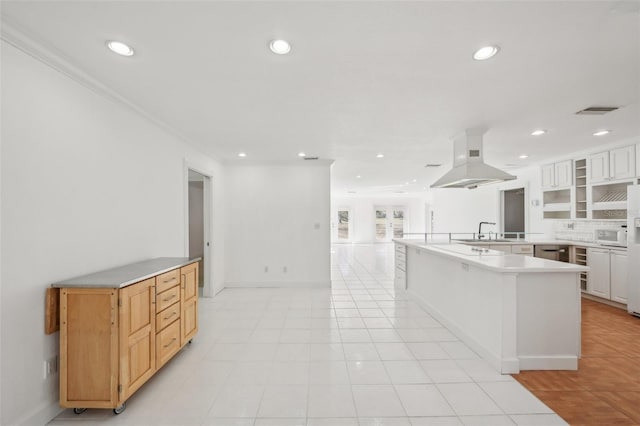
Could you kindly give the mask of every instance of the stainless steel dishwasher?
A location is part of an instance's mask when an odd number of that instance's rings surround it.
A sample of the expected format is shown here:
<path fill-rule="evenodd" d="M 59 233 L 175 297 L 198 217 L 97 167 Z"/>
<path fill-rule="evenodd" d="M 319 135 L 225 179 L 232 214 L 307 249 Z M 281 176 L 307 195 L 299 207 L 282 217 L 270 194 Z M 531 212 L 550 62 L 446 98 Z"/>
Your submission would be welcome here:
<path fill-rule="evenodd" d="M 565 245 L 535 245 L 534 252 L 534 256 L 537 257 L 552 260 L 564 262 L 569 262 L 569 246 Z"/>

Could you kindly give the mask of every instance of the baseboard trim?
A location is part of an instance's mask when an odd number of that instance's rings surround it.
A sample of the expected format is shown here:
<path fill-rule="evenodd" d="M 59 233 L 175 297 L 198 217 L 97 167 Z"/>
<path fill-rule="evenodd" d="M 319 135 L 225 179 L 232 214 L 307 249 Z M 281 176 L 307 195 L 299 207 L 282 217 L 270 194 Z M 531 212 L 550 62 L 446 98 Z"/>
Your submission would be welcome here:
<path fill-rule="evenodd" d="M 223 286 L 226 288 L 331 288 L 331 280 L 326 281 L 308 281 L 298 282 L 300 281 L 292 282 L 228 282 Z"/>
<path fill-rule="evenodd" d="M 520 370 L 578 370 L 578 356 L 560 356 L 519 356 L 520 362 Z"/>
<path fill-rule="evenodd" d="M 54 402 L 46 402 L 42 404 L 34 411 L 24 416 L 11 424 L 20 425 L 45 425 L 48 423 L 65 410 L 59 406 L 58 400 Z"/>
<path fill-rule="evenodd" d="M 620 309 L 627 311 L 627 305 L 614 301 L 605 299 L 583 292 L 582 292 L 581 296 L 586 299 L 611 306 Z"/>

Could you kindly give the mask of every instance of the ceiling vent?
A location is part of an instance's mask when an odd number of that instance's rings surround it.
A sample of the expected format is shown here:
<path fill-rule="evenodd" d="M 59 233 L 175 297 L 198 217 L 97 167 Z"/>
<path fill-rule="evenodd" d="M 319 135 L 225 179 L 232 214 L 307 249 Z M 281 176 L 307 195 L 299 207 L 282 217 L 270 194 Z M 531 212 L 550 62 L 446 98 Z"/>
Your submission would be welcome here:
<path fill-rule="evenodd" d="M 318 157 L 304 157 L 303 159 L 306 161 L 313 160 L 317 160 L 320 158 Z"/>
<path fill-rule="evenodd" d="M 576 112 L 577 115 L 603 115 L 616 110 L 619 108 L 617 107 L 595 106 L 594 107 L 590 107 Z"/>
<path fill-rule="evenodd" d="M 426 168 L 436 168 L 442 166 L 442 164 L 429 163 L 424 166 Z"/>

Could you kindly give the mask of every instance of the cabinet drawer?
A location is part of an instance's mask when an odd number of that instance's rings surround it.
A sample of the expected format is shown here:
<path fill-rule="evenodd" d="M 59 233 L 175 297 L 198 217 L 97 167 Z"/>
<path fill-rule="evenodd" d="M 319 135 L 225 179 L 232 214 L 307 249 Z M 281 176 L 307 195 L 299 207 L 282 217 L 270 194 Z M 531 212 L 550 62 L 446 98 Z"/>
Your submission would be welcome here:
<path fill-rule="evenodd" d="M 156 335 L 156 366 L 158 368 L 168 361 L 180 348 L 180 321 L 176 321 Z"/>
<path fill-rule="evenodd" d="M 179 285 L 161 293 L 157 294 L 156 301 L 156 312 L 160 312 L 178 301 L 180 297 L 180 289 Z"/>
<path fill-rule="evenodd" d="M 403 264 L 406 260 L 406 256 L 404 252 L 396 252 L 396 256 L 395 257 L 397 262 L 403 262 Z"/>
<path fill-rule="evenodd" d="M 173 270 L 157 276 L 156 279 L 156 284 L 157 294 L 165 291 L 176 285 L 180 284 L 180 270 L 178 269 Z"/>
<path fill-rule="evenodd" d="M 515 254 L 533 255 L 533 246 L 531 245 L 513 245 L 512 248 L 512 253 Z"/>
<path fill-rule="evenodd" d="M 164 329 L 168 325 L 180 317 L 180 303 L 175 303 L 166 309 L 156 315 L 156 331 L 158 332 Z"/>

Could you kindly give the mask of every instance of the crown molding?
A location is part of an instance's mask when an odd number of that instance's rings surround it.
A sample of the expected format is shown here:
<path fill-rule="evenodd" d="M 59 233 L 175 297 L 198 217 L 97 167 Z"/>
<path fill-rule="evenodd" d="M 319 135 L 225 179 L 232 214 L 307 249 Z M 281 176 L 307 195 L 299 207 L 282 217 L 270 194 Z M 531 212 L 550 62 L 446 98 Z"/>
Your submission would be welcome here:
<path fill-rule="evenodd" d="M 11 21 L 4 15 L 0 15 L 0 39 L 65 76 L 102 97 L 119 104 L 140 116 L 167 133 L 186 143 L 196 150 L 201 151 L 201 147 L 181 132 L 155 116 L 124 96 L 87 73 L 74 63 L 73 59 L 66 55 L 47 41 L 40 39 Z M 210 154 L 206 155 L 217 160 L 215 156 Z"/>

